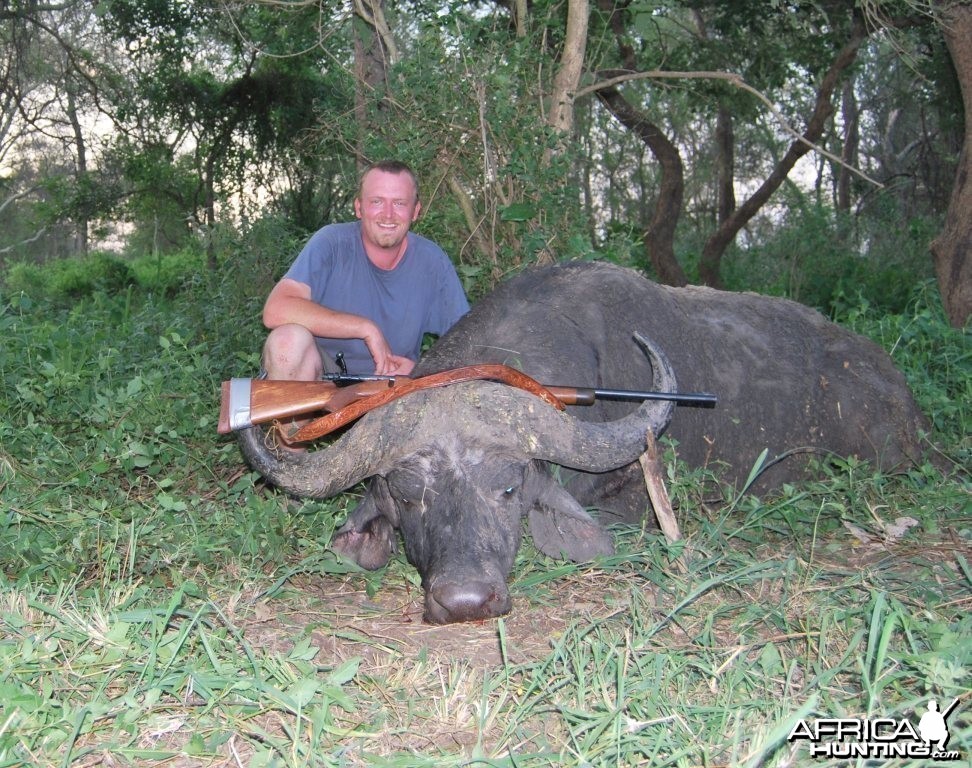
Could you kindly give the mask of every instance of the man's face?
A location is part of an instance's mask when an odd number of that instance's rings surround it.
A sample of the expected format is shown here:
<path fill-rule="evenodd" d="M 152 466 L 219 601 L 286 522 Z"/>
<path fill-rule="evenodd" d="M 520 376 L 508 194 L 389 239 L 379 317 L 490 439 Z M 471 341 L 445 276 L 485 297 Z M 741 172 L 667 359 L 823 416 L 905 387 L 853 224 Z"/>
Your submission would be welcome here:
<path fill-rule="evenodd" d="M 413 181 L 408 173 L 395 174 L 373 169 L 364 177 L 359 195 L 354 202 L 355 213 L 362 222 L 362 233 L 366 242 L 384 249 L 396 248 L 402 244 L 412 223 L 418 218 L 421 208 Z"/>

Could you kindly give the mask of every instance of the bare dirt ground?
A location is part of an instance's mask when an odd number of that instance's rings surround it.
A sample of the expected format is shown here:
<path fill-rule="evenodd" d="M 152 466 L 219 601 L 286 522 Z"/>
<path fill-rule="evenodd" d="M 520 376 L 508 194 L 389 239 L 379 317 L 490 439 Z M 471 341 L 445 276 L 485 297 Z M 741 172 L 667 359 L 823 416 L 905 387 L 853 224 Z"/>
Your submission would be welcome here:
<path fill-rule="evenodd" d="M 423 592 L 398 573 L 386 575 L 373 597 L 367 594 L 361 577 L 306 576 L 292 581 L 285 595 L 259 604 L 238 623 L 251 645 L 285 654 L 298 640 L 309 636 L 311 644 L 321 649 L 317 662 L 334 666 L 352 657 L 360 657 L 365 669 L 370 666 L 384 667 L 391 657 L 399 660 L 411 658 L 446 664 L 457 660 L 485 671 L 547 658 L 553 645 L 570 625 L 591 623 L 625 610 L 632 589 L 642 589 L 662 617 L 671 607 L 672 596 L 659 594 L 648 581 L 633 573 L 606 572 L 594 568 L 545 582 L 540 590 L 530 590 L 530 598 L 516 592 L 516 583 L 511 584 L 514 602 L 512 611 L 504 618 L 502 643 L 497 620 L 437 626 L 423 623 Z M 946 560 L 958 549 L 972 557 L 965 543 L 946 533 L 945 540 L 915 545 L 862 544 L 850 536 L 840 540 L 846 545 L 805 554 L 814 570 L 845 576 L 877 570 L 906 589 L 914 574 L 934 559 Z M 772 581 L 764 582 L 748 598 L 757 603 L 768 599 L 763 590 L 774 592 L 781 586 Z M 787 556 L 775 546 L 763 548 L 762 559 L 767 561 Z M 790 611 L 799 607 L 791 602 Z"/>
<path fill-rule="evenodd" d="M 504 618 L 504 641 L 502 645 L 496 620 L 439 626 L 423 623 L 422 591 L 406 582 L 386 579 L 373 597 L 368 596 L 360 579 L 308 578 L 296 582 L 286 599 L 260 604 L 243 626 L 245 638 L 255 646 L 284 652 L 297 640 L 309 634 L 312 645 L 320 647 L 320 660 L 329 659 L 335 664 L 357 655 L 365 665 L 383 665 L 390 653 L 400 658 L 422 658 L 444 663 L 459 659 L 476 668 L 491 669 L 542 659 L 570 623 L 613 613 L 619 608 L 610 591 L 605 591 L 603 574 L 576 574 L 570 579 L 547 587 L 549 598 L 540 603 L 514 595 L 513 611 Z"/>

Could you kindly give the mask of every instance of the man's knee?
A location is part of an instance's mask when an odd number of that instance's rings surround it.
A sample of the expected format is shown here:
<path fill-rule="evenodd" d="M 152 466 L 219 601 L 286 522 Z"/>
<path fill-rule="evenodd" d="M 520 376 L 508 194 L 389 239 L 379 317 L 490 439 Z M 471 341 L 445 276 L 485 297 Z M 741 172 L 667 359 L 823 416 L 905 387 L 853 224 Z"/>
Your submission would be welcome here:
<path fill-rule="evenodd" d="M 313 379 L 320 375 L 321 361 L 315 339 L 308 329 L 298 324 L 285 324 L 272 330 L 265 341 L 263 352 L 263 366 L 271 378 L 294 378 Z"/>
<path fill-rule="evenodd" d="M 315 344 L 314 337 L 306 327 L 295 323 L 289 323 L 273 329 L 267 337 L 264 347 L 265 352 L 275 353 L 279 351 L 287 353 L 297 350 L 303 351 Z"/>

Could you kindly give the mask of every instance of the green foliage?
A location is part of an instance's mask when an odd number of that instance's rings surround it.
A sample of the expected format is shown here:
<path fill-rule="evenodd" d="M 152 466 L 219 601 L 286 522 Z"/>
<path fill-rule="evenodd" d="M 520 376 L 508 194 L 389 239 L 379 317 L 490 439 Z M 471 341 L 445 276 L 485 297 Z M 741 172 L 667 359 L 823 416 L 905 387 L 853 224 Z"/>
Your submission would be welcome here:
<path fill-rule="evenodd" d="M 221 8 L 209 5 L 172 3 L 167 0 L 118 0 L 98 7 L 102 28 L 109 35 L 126 43 L 129 50 L 127 77 L 133 85 L 112 90 L 113 111 L 121 128 L 111 140 L 104 164 L 115 168 L 121 190 L 118 213 L 136 226 L 130 242 L 133 251 L 181 249 L 189 243 L 189 224 L 208 237 L 215 225 L 233 226 L 254 216 L 254 210 L 267 204 L 297 219 L 301 227 L 318 227 L 333 205 L 331 185 L 338 162 L 331 159 L 347 153 L 334 136 L 306 142 L 308 131 L 318 125 L 318 111 L 351 112 L 352 90 L 338 67 L 334 73 L 321 61 L 340 54 L 339 35 L 330 34 L 326 54 L 315 34 L 321 21 L 312 7 L 271 10 L 258 4 Z"/>
<path fill-rule="evenodd" d="M 933 224 L 924 218 L 901 222 L 890 215 L 869 223 L 867 231 L 855 230 L 855 223 L 837 215 L 827 206 L 807 204 L 791 199 L 782 220 L 771 228 L 762 241 L 734 249 L 727 255 L 723 272 L 727 287 L 732 290 L 751 290 L 772 295 L 783 295 L 816 308 L 829 315 L 841 314 L 862 302 L 891 313 L 905 312 L 917 292 L 933 274 L 927 248 L 934 234 Z"/>
<path fill-rule="evenodd" d="M 916 297 L 903 313 L 893 314 L 866 301 L 839 314 L 837 318 L 841 323 L 872 339 L 886 349 L 903 372 L 922 410 L 932 421 L 936 432 L 954 452 L 949 454 L 957 467 L 968 467 L 972 462 L 972 357 L 969 329 L 952 329 L 946 321 L 938 292 L 934 284 L 928 281 L 917 287 Z"/>
<path fill-rule="evenodd" d="M 416 229 L 439 242 L 455 260 L 473 296 L 492 286 L 502 276 L 531 263 L 588 256 L 592 249 L 568 149 L 559 146 L 559 138 L 537 117 L 536 104 L 545 97 L 533 75 L 542 65 L 543 39 L 554 27 L 537 27 L 529 38 L 511 39 L 509 27 L 493 16 L 476 20 L 437 18 L 423 26 L 415 43 L 423 55 L 403 58 L 391 71 L 386 90 L 376 90 L 366 101 L 369 128 L 362 143 L 367 160 L 394 156 L 408 162 L 420 173 L 425 209 Z M 360 130 L 356 115 L 346 114 L 327 124 L 327 133 L 354 137 Z M 472 72 L 469 60 L 455 54 L 456 44 L 476 49 L 475 68 Z"/>
<path fill-rule="evenodd" d="M 561 61 L 567 11 L 561 3 L 533 3 L 524 19 L 514 19 L 506 6 L 416 4 L 385 8 L 398 54 L 379 77 L 357 81 L 370 63 L 355 50 L 356 35 L 373 33 L 361 19 L 335 5 L 251 3 L 224 5 L 163 0 L 112 0 L 95 4 L 92 19 L 74 17 L 88 7 L 31 5 L 6 33 L 18 42 L 15 74 L 32 77 L 55 94 L 38 126 L 70 123 L 61 104 L 74 103 L 85 135 L 103 114 L 116 129 L 108 141 L 87 134 L 84 157 L 78 137 L 62 136 L 68 154 L 48 162 L 27 133 L 16 153 L 37 161 L 19 172 L 0 209 L 11 252 L 21 254 L 44 223 L 126 223 L 128 253 L 179 251 L 227 226 L 245 229 L 266 211 L 289 218 L 304 232 L 348 214 L 348 191 L 359 161 L 397 156 L 417 167 L 429 192 L 422 231 L 440 241 L 458 262 L 473 294 L 527 263 L 591 257 L 597 246 L 622 262 L 645 264 L 637 238 L 617 238 L 619 231 L 644 232 L 658 192 L 657 163 L 643 141 L 607 114 L 590 90 L 577 99 L 573 135 L 555 137 L 547 124 L 553 78 Z M 736 72 L 778 106 L 790 127 L 800 131 L 820 77 L 848 37 L 854 8 L 746 1 L 733 3 L 640 2 L 592 12 L 582 90 L 608 69 Z M 897 179 L 897 196 L 929 198 L 906 213 L 907 222 L 944 204 L 961 113 L 958 86 L 934 24 L 910 28 L 897 36 L 874 34 L 860 54 L 861 165 L 880 167 L 882 178 Z M 740 189 L 755 187 L 789 138 L 759 99 L 721 78 L 707 76 L 626 82 L 621 91 L 680 149 L 685 173 L 683 233 L 711 231 L 714 205 L 714 113 L 724 107 L 734 117 L 736 183 Z M 865 298 L 876 302 L 880 286 L 890 286 L 888 305 L 903 307 L 913 268 L 888 262 L 872 248 L 884 219 L 868 233 L 845 238 L 843 222 L 836 226 L 847 253 L 866 254 L 859 263 L 823 246 L 793 270 L 792 245 L 763 233 L 755 242 L 782 263 L 763 284 L 824 308 L 863 285 Z M 64 71 L 47 59 L 50 45 L 73 51 Z M 32 38 L 14 34 L 20 23 L 37 29 L 37 49 Z M 17 197 L 29 188 L 44 190 L 45 200 Z M 745 263 L 731 277 L 745 288 Z M 820 142 L 834 144 L 834 131 Z"/>
<path fill-rule="evenodd" d="M 121 292 L 137 281 L 131 265 L 110 254 L 97 252 L 87 258 L 59 260 L 42 264 L 23 262 L 12 265 L 6 275 L 5 282 L 7 289 L 13 292 L 22 292 L 35 298 L 53 297 L 76 298 L 100 291 L 112 293 Z"/>
<path fill-rule="evenodd" d="M 230 320 L 229 303 L 218 300 L 205 307 L 194 303 L 189 311 L 177 311 L 160 294 L 98 293 L 79 298 L 68 308 L 22 295 L 4 306 L 1 316 L 7 340 L 0 355 L 0 371 L 8 387 L 0 408 L 0 451 L 10 472 L 4 491 L 16 511 L 0 534 L 6 570 L 24 568 L 17 578 L 95 578 L 108 562 L 130 569 L 151 582 L 172 578 L 180 569 L 230 556 L 262 559 L 292 524 L 258 514 L 250 518 L 244 496 L 255 480 L 249 475 L 221 485 L 215 472 L 221 460 L 237 458 L 231 442 L 212 443 L 219 380 L 256 365 L 252 354 L 240 358 L 254 330 L 245 317 Z M 170 516 L 202 515 L 192 525 L 170 527 Z M 210 313 L 223 313 L 219 333 L 209 333 L 203 323 L 217 321 Z M 137 544 L 141 556 L 120 552 Z M 44 488 L 37 492 L 38 477 L 44 477 Z"/>
<path fill-rule="evenodd" d="M 266 215 L 256 221 L 241 233 L 236 233 L 219 247 L 222 277 L 228 284 L 226 289 L 239 296 L 246 296 L 262 303 L 273 286 L 283 275 L 290 266 L 305 243 L 309 233 L 300 228 L 297 223 L 282 215 Z"/>
<path fill-rule="evenodd" d="M 108 152 L 110 162 L 118 167 L 118 173 L 129 192 L 116 208 L 118 216 L 130 224 L 130 230 L 125 240 L 126 252 L 133 255 L 163 252 L 185 248 L 192 242 L 189 224 L 193 217 L 198 191 L 198 177 L 189 158 L 175 158 L 173 149 L 160 141 L 135 143 L 123 135 L 114 136 Z"/>
<path fill-rule="evenodd" d="M 189 282 L 199 277 L 206 269 L 206 256 L 199 248 L 187 248 L 173 253 L 160 253 L 131 260 L 131 268 L 140 287 L 148 291 L 172 295 L 178 292 Z"/>
<path fill-rule="evenodd" d="M 180 251 L 128 260 L 111 254 L 97 252 L 86 258 L 67 259 L 40 264 L 21 262 L 11 265 L 3 282 L 8 292 L 25 294 L 33 299 L 72 300 L 101 293 L 112 294 L 123 293 L 135 284 L 146 291 L 172 295 L 205 271 L 206 263 L 205 256 L 199 249 L 188 248 Z"/>
<path fill-rule="evenodd" d="M 214 18 L 206 4 L 188 4 L 166 0 L 112 0 L 99 7 L 98 14 L 105 28 L 126 43 L 132 56 L 136 59 L 158 57 L 170 61 L 178 61 L 192 55 L 193 31 Z"/>
<path fill-rule="evenodd" d="M 144 588 L 124 579 L 93 598 L 57 593 L 24 592 L 31 608 L 23 613 L 5 612 L 0 647 L 0 692 L 5 708 L 5 727 L 0 730 L 0 758 L 4 765 L 54 765 L 63 754 L 65 765 L 90 753 L 92 740 L 99 741 L 128 764 L 159 765 L 181 755 L 202 766 L 223 748 L 238 729 L 251 731 L 258 743 L 250 765 L 310 765 L 315 753 L 321 754 L 323 735 L 337 728 L 337 713 L 354 709 L 346 687 L 357 677 L 359 658 L 333 664 L 317 658 L 319 649 L 303 641 L 284 651 L 265 653 L 241 635 L 221 604 L 190 580 L 177 585 L 168 601 L 154 603 Z M 257 709 L 273 717 L 298 744 L 250 718 Z M 197 704 L 193 717 L 181 721 L 171 715 L 187 698 Z M 75 675 L 79 669 L 98 670 L 99 680 L 94 684 Z M 176 747 L 165 738 L 168 734 L 179 736 L 186 725 L 193 731 Z M 214 729 L 210 715 L 214 710 L 229 718 Z M 148 724 L 152 731 L 145 740 L 132 737 Z"/>

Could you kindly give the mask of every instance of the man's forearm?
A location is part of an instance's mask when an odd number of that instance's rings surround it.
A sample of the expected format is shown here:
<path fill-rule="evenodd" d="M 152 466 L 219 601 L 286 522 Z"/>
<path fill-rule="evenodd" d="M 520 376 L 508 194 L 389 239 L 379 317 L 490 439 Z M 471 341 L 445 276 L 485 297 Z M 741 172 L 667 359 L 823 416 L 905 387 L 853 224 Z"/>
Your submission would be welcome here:
<path fill-rule="evenodd" d="M 308 299 L 290 297 L 264 309 L 263 324 L 270 330 L 285 324 L 292 323 L 304 326 L 316 337 L 349 339 L 353 338 L 366 339 L 378 329 L 368 318 L 355 314 L 333 310 L 318 304 Z"/>

